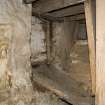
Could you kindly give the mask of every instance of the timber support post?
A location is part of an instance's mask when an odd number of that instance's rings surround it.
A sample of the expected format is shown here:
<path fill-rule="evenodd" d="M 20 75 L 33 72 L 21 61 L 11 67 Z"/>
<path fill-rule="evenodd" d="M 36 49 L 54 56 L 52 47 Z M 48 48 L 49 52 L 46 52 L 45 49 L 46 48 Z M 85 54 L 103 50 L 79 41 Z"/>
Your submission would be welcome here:
<path fill-rule="evenodd" d="M 95 92 L 96 88 L 95 90 L 96 86 L 96 72 L 95 69 L 96 71 L 95 58 L 96 60 L 95 53 L 95 37 L 94 26 L 93 19 L 92 10 L 93 12 L 92 7 L 92 2 L 91 4 L 92 0 L 86 0 L 84 3 L 85 10 L 86 24 L 87 30 L 88 44 L 89 49 L 90 63 L 91 72 L 92 86 L 92 95 L 95 95 Z"/>
<path fill-rule="evenodd" d="M 104 12 L 105 6 L 105 0 L 97 0 L 96 7 L 97 5 L 97 13 L 96 18 L 97 16 L 96 20 L 97 24 L 96 25 L 96 40 L 97 38 L 96 43 L 96 57 L 97 55 L 96 62 L 96 104 L 94 105 L 105 105 L 105 19 L 104 21 L 105 17 L 105 12 L 104 14 L 105 10 Z"/>

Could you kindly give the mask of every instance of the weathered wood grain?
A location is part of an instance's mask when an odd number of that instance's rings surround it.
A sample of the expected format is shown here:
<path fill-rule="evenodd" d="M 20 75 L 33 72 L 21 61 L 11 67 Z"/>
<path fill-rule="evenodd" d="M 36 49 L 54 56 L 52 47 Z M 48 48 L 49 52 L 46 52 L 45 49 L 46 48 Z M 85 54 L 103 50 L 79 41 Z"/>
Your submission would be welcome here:
<path fill-rule="evenodd" d="M 80 3 L 82 3 L 86 0 L 58 0 L 60 1 L 56 0 L 41 0 L 37 1 L 37 3 L 33 4 L 33 12 L 41 14 L 44 13 L 55 10 L 62 8 L 69 7 L 67 6 L 74 5 Z"/>
<path fill-rule="evenodd" d="M 105 8 L 105 0 L 97 0 L 96 3 L 96 8 L 97 6 L 96 11 L 97 11 L 96 18 L 96 40 L 97 38 L 96 43 L 96 105 L 105 105 L 105 12 L 104 14 L 105 10 L 104 12 Z"/>
<path fill-rule="evenodd" d="M 59 17 L 63 17 L 75 15 L 79 14 L 84 13 L 84 5 L 82 4 L 78 4 L 80 5 L 77 5 L 66 8 L 52 12 L 49 12 L 51 16 Z"/>
<path fill-rule="evenodd" d="M 95 94 L 96 80 L 96 66 L 95 63 L 96 65 L 95 58 L 96 60 L 95 55 L 95 35 L 94 30 L 93 19 L 92 15 L 93 17 L 92 12 L 93 10 L 92 9 L 91 0 L 87 0 L 84 4 L 85 8 L 86 24 L 87 28 L 88 40 L 89 53 L 90 59 L 91 75 L 92 81 L 92 94 L 94 95 Z"/>

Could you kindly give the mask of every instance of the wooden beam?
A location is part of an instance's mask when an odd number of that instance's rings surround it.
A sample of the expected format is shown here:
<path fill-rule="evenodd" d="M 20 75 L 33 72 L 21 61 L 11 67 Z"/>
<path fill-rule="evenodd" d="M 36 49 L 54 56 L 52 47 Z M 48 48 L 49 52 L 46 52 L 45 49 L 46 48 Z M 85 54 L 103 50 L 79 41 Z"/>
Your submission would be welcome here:
<path fill-rule="evenodd" d="M 44 15 L 40 15 L 33 13 L 33 16 L 35 16 L 39 18 L 43 18 L 50 21 L 56 21 L 63 22 L 64 21 L 64 17 L 59 18 L 57 17 L 51 16 L 50 13 L 48 13 Z M 80 14 L 67 16 L 66 18 L 71 19 L 69 20 L 76 21 L 85 20 L 85 14 L 83 13 Z"/>
<path fill-rule="evenodd" d="M 38 0 L 22 0 L 25 2 L 23 3 L 29 4 L 34 2 Z"/>
<path fill-rule="evenodd" d="M 33 9 L 35 13 L 39 13 L 40 14 L 49 12 L 55 10 L 67 7 L 73 5 L 80 3 L 82 3 L 86 0 L 58 0 L 60 1 L 56 0 L 39 0 L 38 2 L 33 4 Z"/>
<path fill-rule="evenodd" d="M 104 14 L 105 10 L 104 12 L 105 8 L 105 0 L 97 0 L 96 3 L 96 8 L 97 6 L 96 11 L 97 11 L 96 18 L 96 40 L 97 38 L 96 43 L 96 58 L 97 56 L 96 63 L 96 105 L 105 105 L 105 12 Z"/>
<path fill-rule="evenodd" d="M 51 16 L 60 17 L 72 16 L 73 15 L 84 13 L 84 5 L 82 4 L 78 4 L 80 5 L 77 5 L 65 8 L 55 11 L 51 12 L 49 12 Z"/>
<path fill-rule="evenodd" d="M 96 61 L 95 54 L 95 35 L 94 31 L 93 18 L 92 12 L 93 10 L 92 9 L 91 0 L 88 0 L 84 2 L 85 9 L 86 23 L 87 28 L 88 40 L 89 53 L 90 59 L 90 65 L 91 71 L 92 85 L 92 95 L 95 95 L 96 79 L 96 74 L 95 61 Z"/>
<path fill-rule="evenodd" d="M 71 20 L 79 21 L 80 20 L 85 20 L 85 14 L 84 13 L 76 15 L 65 17 Z"/>
<path fill-rule="evenodd" d="M 32 13 L 32 15 L 37 17 L 41 19 L 44 19 L 50 21 L 63 21 L 63 18 L 59 18 L 52 16 L 51 17 L 49 13 L 45 15 L 40 15 L 36 13 Z"/>

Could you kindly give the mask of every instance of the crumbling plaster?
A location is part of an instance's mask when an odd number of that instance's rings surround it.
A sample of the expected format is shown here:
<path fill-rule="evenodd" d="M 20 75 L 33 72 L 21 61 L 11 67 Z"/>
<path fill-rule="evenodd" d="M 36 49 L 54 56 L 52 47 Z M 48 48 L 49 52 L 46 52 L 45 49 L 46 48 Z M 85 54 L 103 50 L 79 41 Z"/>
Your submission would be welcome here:
<path fill-rule="evenodd" d="M 10 76 L 11 80 L 11 87 L 7 87 L 2 89 L 0 89 L 0 99 L 4 98 L 1 100 L 0 105 L 30 105 L 31 103 L 30 104 L 32 97 L 32 86 L 30 78 L 31 74 L 30 57 L 31 53 L 30 52 L 30 47 L 29 43 L 31 30 L 31 5 L 24 4 L 22 0 L 0 0 L 0 39 L 1 37 L 5 37 L 9 40 L 8 45 L 8 57 L 6 58 L 6 62 L 8 62 L 4 65 L 6 66 L 6 70 L 4 70 L 4 75 L 8 76 L 6 77 Z M 1 28 L 4 24 L 4 32 L 2 35 L 1 32 Z M 9 33 L 6 29 L 7 25 L 9 28 Z M 4 39 L 2 38 L 1 40 L 3 41 Z M 3 79 L 7 79 L 9 78 L 5 78 Z M 8 90 L 9 92 L 6 91 Z M 2 63 L 4 63 L 3 61 Z M 1 72 L 1 68 L 0 70 Z M 6 71 L 7 69 L 7 73 Z M 1 76 L 0 78 L 2 78 Z"/>

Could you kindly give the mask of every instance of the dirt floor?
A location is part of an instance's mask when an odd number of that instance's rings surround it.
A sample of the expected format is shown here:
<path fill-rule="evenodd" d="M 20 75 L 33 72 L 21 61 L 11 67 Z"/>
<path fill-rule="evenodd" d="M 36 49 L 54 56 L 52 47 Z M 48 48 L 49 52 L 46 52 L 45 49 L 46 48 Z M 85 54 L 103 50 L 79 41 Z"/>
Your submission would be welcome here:
<path fill-rule="evenodd" d="M 35 105 L 72 105 L 67 103 L 66 103 L 61 100 L 55 95 L 49 92 L 43 92 L 45 93 L 41 92 L 38 92 L 38 90 L 35 94 L 35 98 L 34 102 L 35 100 Z"/>

